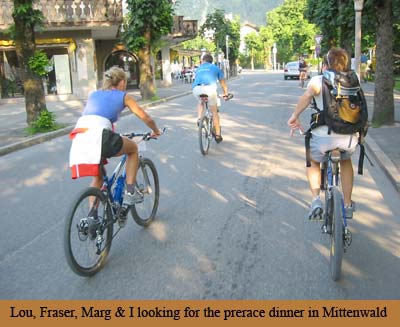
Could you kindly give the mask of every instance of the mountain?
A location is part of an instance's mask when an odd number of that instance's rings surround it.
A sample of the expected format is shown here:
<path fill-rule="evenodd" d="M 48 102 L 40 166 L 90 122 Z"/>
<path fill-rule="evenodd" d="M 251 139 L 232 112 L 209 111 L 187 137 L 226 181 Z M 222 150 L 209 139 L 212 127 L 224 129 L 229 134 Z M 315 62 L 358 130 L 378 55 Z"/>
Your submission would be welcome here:
<path fill-rule="evenodd" d="M 216 9 L 220 9 L 224 10 L 226 14 L 239 15 L 242 23 L 247 22 L 258 26 L 262 25 L 266 25 L 266 13 L 283 4 L 284 0 L 176 0 L 175 7 L 175 14 L 182 15 L 187 19 L 194 19 L 198 20 L 200 25 L 204 22 L 207 15 L 213 13 Z"/>

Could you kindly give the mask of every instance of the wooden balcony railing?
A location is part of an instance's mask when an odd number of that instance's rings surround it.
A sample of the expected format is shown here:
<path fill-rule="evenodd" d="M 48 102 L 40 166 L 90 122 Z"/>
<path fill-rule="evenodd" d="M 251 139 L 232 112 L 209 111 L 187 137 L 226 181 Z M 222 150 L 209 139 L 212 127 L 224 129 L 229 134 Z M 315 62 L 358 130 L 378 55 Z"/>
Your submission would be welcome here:
<path fill-rule="evenodd" d="M 184 20 L 184 16 L 174 16 L 174 24 L 172 32 L 172 36 L 176 37 L 183 36 L 192 36 L 196 35 L 198 31 L 197 26 L 197 20 Z"/>

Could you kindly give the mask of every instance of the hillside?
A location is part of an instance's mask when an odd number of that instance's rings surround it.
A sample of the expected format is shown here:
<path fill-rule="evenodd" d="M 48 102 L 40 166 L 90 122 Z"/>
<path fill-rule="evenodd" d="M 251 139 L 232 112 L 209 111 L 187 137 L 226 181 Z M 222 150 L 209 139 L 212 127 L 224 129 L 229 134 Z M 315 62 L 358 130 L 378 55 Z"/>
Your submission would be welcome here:
<path fill-rule="evenodd" d="M 242 22 L 248 22 L 259 26 L 266 24 L 266 13 L 282 4 L 285 0 L 213 0 L 177 0 L 176 3 L 175 10 L 176 14 L 185 16 L 185 19 L 197 19 L 201 25 L 204 22 L 206 15 L 212 13 L 216 9 L 222 9 L 227 14 L 239 15 Z"/>

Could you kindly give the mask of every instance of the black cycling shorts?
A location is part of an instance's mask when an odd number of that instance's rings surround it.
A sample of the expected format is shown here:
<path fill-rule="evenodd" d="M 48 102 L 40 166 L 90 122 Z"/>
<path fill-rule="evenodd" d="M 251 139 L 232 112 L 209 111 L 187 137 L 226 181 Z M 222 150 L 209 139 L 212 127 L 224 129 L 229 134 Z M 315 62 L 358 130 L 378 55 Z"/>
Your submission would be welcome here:
<path fill-rule="evenodd" d="M 122 137 L 118 134 L 108 129 L 103 129 L 102 136 L 102 149 L 101 153 L 102 157 L 106 158 L 110 158 L 114 156 L 121 150 L 123 143 Z"/>

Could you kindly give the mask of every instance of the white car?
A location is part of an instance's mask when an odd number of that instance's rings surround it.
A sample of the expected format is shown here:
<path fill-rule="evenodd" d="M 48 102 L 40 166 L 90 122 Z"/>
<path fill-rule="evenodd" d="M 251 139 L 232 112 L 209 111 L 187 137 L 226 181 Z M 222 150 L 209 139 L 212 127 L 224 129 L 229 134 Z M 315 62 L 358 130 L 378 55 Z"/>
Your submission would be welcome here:
<path fill-rule="evenodd" d="M 299 79 L 300 72 L 299 71 L 299 63 L 296 61 L 292 62 L 288 62 L 285 66 L 284 71 L 284 79 L 286 80 L 289 78 L 294 78 Z M 307 78 L 310 78 L 310 70 L 308 66 L 307 69 Z"/>

